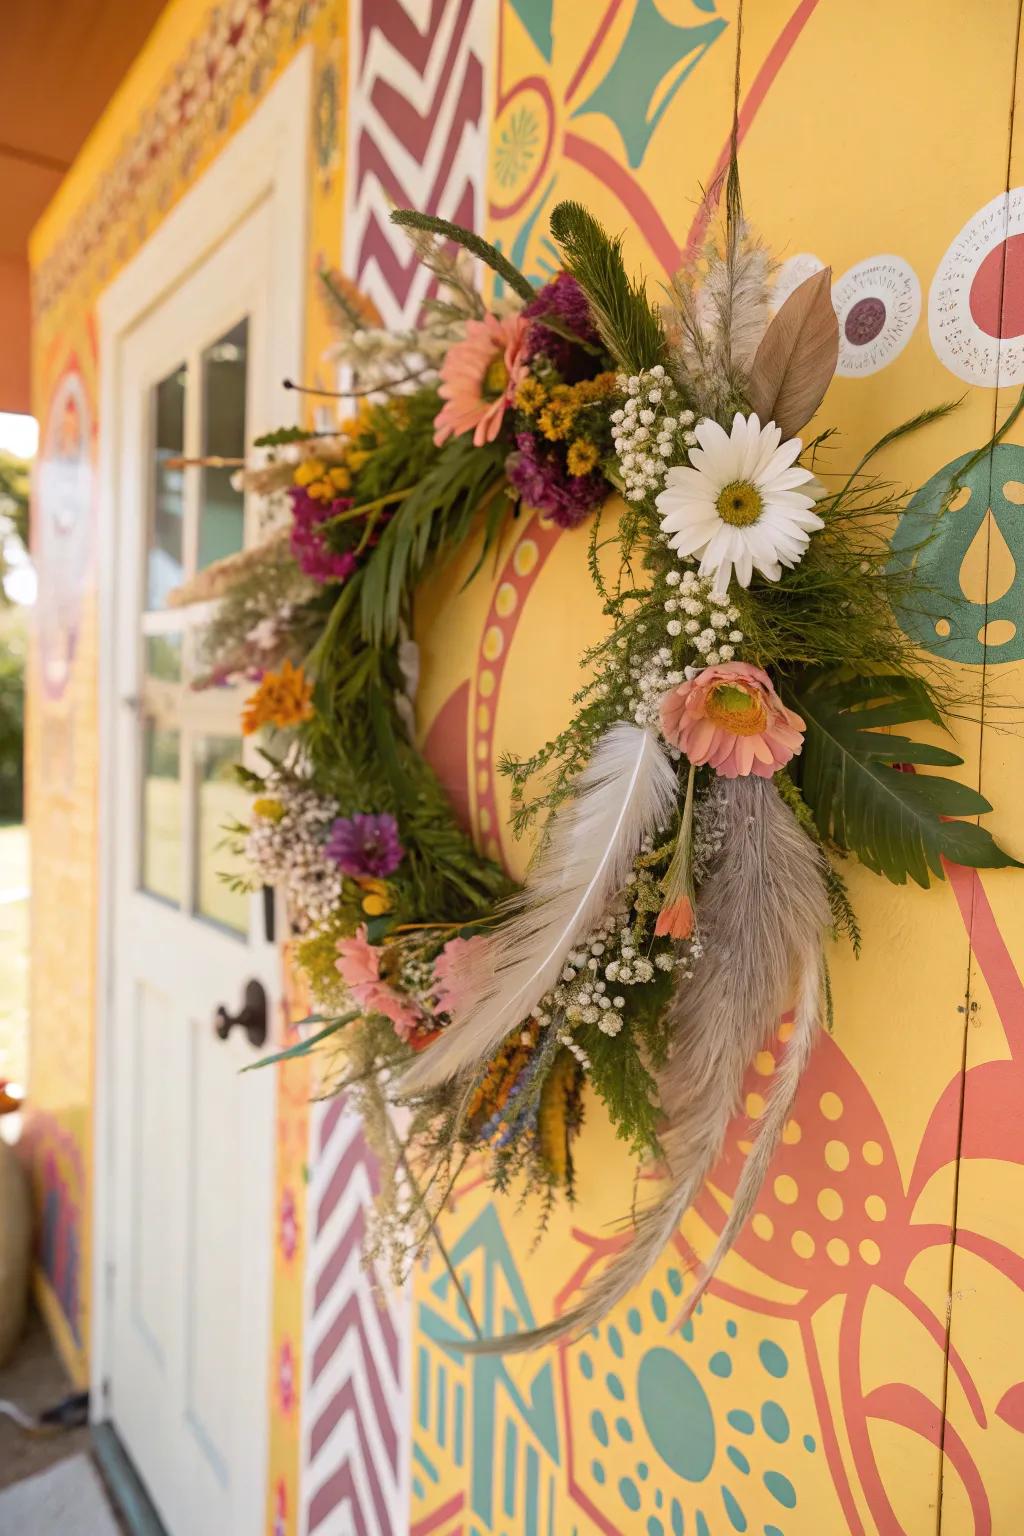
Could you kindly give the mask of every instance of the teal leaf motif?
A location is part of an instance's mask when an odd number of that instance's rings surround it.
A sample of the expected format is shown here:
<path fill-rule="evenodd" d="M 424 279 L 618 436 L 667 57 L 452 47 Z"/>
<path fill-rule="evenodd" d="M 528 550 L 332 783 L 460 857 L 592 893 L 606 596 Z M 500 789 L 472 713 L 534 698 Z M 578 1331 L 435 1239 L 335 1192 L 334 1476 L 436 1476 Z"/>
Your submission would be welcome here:
<path fill-rule="evenodd" d="M 627 34 L 610 69 L 588 98 L 573 113 L 574 118 L 591 112 L 605 115 L 616 125 L 621 136 L 630 168 L 636 170 L 642 163 L 655 129 L 680 88 L 728 23 L 721 17 L 689 26 L 668 22 L 651 0 L 638 0 Z M 698 7 L 705 12 L 713 7 L 701 2 Z"/>
<path fill-rule="evenodd" d="M 931 876 L 944 879 L 942 859 L 972 867 L 997 868 L 1019 863 L 997 846 L 990 833 L 972 822 L 946 818 L 972 817 L 992 810 L 988 801 L 970 786 L 943 776 L 903 771 L 898 765 L 937 767 L 960 766 L 964 760 L 951 751 L 881 729 L 917 721 L 942 722 L 921 683 L 904 676 L 873 676 L 843 679 L 821 674 L 809 683 L 787 689 L 788 701 L 804 718 L 807 730 L 801 761 L 801 787 L 821 835 L 853 853 L 870 869 L 901 885 L 909 878 L 927 889 Z"/>
<path fill-rule="evenodd" d="M 531 39 L 542 55 L 546 62 L 551 63 L 553 48 L 552 21 L 554 0 L 512 0 L 512 8 L 518 16 Z"/>

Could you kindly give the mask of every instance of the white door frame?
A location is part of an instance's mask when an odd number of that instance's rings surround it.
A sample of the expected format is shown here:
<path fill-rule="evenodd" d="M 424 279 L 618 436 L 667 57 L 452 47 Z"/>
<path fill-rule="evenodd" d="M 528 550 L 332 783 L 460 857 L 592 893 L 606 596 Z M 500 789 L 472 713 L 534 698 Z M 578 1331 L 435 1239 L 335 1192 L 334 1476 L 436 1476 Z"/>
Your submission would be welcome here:
<path fill-rule="evenodd" d="M 269 200 L 272 212 L 268 354 L 272 377 L 301 377 L 306 316 L 310 120 L 312 108 L 313 55 L 309 44 L 290 63 L 245 124 L 101 296 L 97 305 L 100 336 L 100 389 L 97 596 L 98 615 L 99 797 L 98 943 L 95 993 L 90 1368 L 90 1415 L 97 1424 L 109 1416 L 106 1387 L 111 1362 L 110 1275 L 114 1250 L 113 1077 L 115 1069 L 112 1022 L 115 936 L 112 920 L 116 859 L 115 751 L 117 736 L 115 642 L 122 447 L 119 414 L 123 345 L 133 326 L 214 249 L 255 208 Z M 282 402 L 281 421 L 297 419 L 295 395 Z M 250 425 L 257 432 L 279 423 L 256 421 Z M 268 1250 L 266 1282 L 269 1289 L 272 1254 Z"/>

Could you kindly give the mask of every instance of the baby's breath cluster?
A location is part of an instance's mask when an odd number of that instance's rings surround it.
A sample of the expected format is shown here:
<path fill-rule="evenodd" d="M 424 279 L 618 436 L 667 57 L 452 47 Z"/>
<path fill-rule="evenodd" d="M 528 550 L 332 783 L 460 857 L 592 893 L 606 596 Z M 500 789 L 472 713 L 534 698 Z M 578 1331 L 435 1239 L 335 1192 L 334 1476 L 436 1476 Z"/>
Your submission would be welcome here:
<path fill-rule="evenodd" d="M 244 845 L 244 853 L 257 883 L 282 887 L 286 894 L 290 918 L 305 933 L 331 918 L 341 901 L 343 881 L 338 865 L 324 855 L 324 845 L 331 825 L 338 815 L 337 803 L 314 792 L 299 781 L 273 774 L 265 783 L 264 792 L 253 801 L 251 824 Z"/>
<path fill-rule="evenodd" d="M 612 436 L 626 500 L 638 502 L 657 492 L 664 482 L 669 464 L 680 461 L 682 451 L 697 443 L 692 430 L 695 419 L 693 412 L 683 408 L 682 398 L 661 364 L 634 376 L 618 375 L 617 386 L 624 397 L 623 406 L 611 412 Z"/>
<path fill-rule="evenodd" d="M 568 954 L 560 980 L 533 1011 L 532 1016 L 541 1026 L 554 1022 L 558 1016 L 562 1021 L 557 1038 L 570 1049 L 585 1070 L 589 1065 L 585 1050 L 573 1039 L 572 1030 L 583 1025 L 596 1025 L 605 1035 L 616 1036 L 624 1026 L 627 997 L 622 989 L 647 984 L 653 980 L 657 970 L 670 971 L 676 963 L 670 946 L 660 946 L 650 954 L 640 952 L 634 930 L 623 911 L 609 913 Z"/>
<path fill-rule="evenodd" d="M 686 644 L 698 653 L 703 664 L 712 665 L 733 660 L 744 639 L 743 633 L 737 626 L 739 612 L 726 595 L 715 593 L 711 580 L 700 578 L 694 570 L 687 569 L 681 572 L 670 572 L 665 580 L 676 590 L 665 602 L 665 610 L 669 616 L 666 625 L 667 634 L 672 638 L 685 637 Z"/>

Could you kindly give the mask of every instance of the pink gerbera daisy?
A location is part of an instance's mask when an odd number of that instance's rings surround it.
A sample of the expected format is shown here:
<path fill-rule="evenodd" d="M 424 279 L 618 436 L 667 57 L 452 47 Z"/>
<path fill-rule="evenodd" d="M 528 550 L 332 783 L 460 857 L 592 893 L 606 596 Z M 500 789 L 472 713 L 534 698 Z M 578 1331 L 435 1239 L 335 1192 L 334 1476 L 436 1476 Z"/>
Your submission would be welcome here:
<path fill-rule="evenodd" d="M 767 779 L 802 750 L 805 722 L 783 704 L 764 670 L 739 660 L 706 667 L 693 679 L 672 690 L 662 698 L 660 713 L 662 731 L 669 744 L 678 748 L 693 766 L 709 764 L 723 777 L 732 778 L 754 774 Z"/>
<path fill-rule="evenodd" d="M 507 408 L 527 370 L 523 355 L 528 323 L 519 313 L 501 318 L 488 313 L 482 320 L 467 320 L 464 339 L 450 348 L 441 367 L 440 397 L 446 402 L 435 419 L 435 444 L 440 447 L 448 438 L 472 431 L 475 446 L 480 447 L 497 437 Z"/>
<path fill-rule="evenodd" d="M 400 1038 L 410 1043 L 423 1024 L 423 1016 L 380 978 L 380 951 L 368 942 L 366 925 L 361 925 L 354 935 L 338 941 L 336 966 L 357 1006 L 369 1014 L 379 1014 L 390 1020 Z"/>

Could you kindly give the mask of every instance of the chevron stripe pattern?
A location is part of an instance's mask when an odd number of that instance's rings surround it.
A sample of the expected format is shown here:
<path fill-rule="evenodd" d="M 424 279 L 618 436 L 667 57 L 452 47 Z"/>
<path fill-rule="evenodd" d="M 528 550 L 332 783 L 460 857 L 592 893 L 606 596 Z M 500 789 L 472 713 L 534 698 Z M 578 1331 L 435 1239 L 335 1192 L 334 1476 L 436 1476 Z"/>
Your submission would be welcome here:
<path fill-rule="evenodd" d="M 366 1219 L 377 1189 L 376 1167 L 361 1132 L 358 1116 L 337 1099 L 321 1106 L 313 1117 L 309 1198 L 311 1253 L 307 1276 L 308 1291 L 303 1409 L 305 1536 L 402 1536 L 408 1525 L 407 1458 L 406 1454 L 408 1314 L 403 1298 L 388 1293 L 386 1306 L 360 1262 Z"/>
<path fill-rule="evenodd" d="M 355 0 L 350 9 L 349 156 L 343 247 L 343 267 L 375 301 L 387 325 L 411 324 L 429 291 L 429 279 L 412 257 L 406 239 L 387 222 L 390 205 L 415 207 L 472 227 L 482 222 L 489 106 L 487 83 L 495 13 L 494 0 Z M 404 1536 L 409 1529 L 410 1427 L 409 1315 L 405 1298 L 377 1294 L 359 1259 L 366 1218 L 376 1187 L 376 1170 L 354 1114 L 332 1101 L 312 1115 L 309 1205 L 310 1250 L 305 1330 L 303 1536 Z"/>
<path fill-rule="evenodd" d="M 351 51 L 353 74 L 349 123 L 349 208 L 345 218 L 344 267 L 373 298 L 388 325 L 411 324 L 429 290 L 429 277 L 413 260 L 405 237 L 387 223 L 390 204 L 437 214 L 473 228 L 480 224 L 484 198 L 489 101 L 487 85 L 496 7 L 493 0 L 360 0 Z"/>

